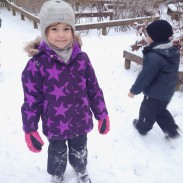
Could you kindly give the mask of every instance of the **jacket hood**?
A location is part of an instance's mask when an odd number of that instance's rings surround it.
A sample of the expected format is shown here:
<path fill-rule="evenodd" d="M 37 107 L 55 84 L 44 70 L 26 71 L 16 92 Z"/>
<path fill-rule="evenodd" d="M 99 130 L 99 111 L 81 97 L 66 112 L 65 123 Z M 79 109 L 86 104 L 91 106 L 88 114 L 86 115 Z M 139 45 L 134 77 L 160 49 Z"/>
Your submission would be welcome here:
<path fill-rule="evenodd" d="M 172 44 L 174 43 L 170 42 L 166 42 L 164 43 L 159 44 L 153 43 L 151 44 L 144 49 L 143 53 L 145 53 L 149 51 L 153 51 L 158 53 L 164 57 L 169 61 L 173 63 L 174 63 L 175 59 L 176 61 L 175 57 L 180 56 L 179 53 L 179 48 Z"/>
<path fill-rule="evenodd" d="M 28 56 L 31 57 L 39 53 L 38 46 L 39 48 L 40 43 L 42 40 L 42 38 L 41 37 L 37 37 L 37 38 L 31 41 L 26 43 L 24 48 L 23 49 L 27 54 L 28 52 Z"/>
<path fill-rule="evenodd" d="M 25 43 L 25 45 L 23 49 L 28 55 L 29 57 L 33 57 L 33 56 L 38 54 L 41 50 L 40 49 L 41 42 L 43 42 L 43 40 L 41 36 L 38 36 L 37 38 L 29 42 Z M 75 37 L 75 41 L 81 49 L 81 46 L 82 48 L 83 43 L 80 36 L 76 34 L 75 33 L 74 39 Z"/>

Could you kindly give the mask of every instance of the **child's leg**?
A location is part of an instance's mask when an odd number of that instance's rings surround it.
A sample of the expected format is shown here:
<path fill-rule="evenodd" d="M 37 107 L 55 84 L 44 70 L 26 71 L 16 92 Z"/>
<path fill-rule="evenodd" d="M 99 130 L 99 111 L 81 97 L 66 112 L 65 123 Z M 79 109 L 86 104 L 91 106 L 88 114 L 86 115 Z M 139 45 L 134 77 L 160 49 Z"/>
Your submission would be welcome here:
<path fill-rule="evenodd" d="M 68 140 L 69 152 L 69 160 L 71 165 L 74 169 L 76 173 L 78 181 L 78 183 L 91 183 L 91 181 L 89 177 L 88 173 L 86 169 L 87 161 L 87 137 L 85 134 L 84 136 L 80 136 L 73 139 Z"/>
<path fill-rule="evenodd" d="M 142 134 L 146 134 L 147 132 L 151 130 L 156 120 L 157 110 L 156 103 L 150 98 L 146 96 L 144 96 L 144 98 L 141 104 L 141 106 L 139 112 L 139 117 L 138 121 L 135 125 L 136 129 Z"/>
<path fill-rule="evenodd" d="M 85 172 L 87 163 L 87 136 L 85 135 L 81 136 L 79 136 L 73 139 L 69 139 L 68 141 L 69 153 L 69 161 L 71 165 L 77 173 L 78 172 Z"/>
<path fill-rule="evenodd" d="M 163 102 L 156 99 L 151 98 L 146 96 L 145 95 L 141 105 L 139 113 L 139 117 L 138 121 L 135 125 L 135 126 L 139 132 L 139 133 L 144 134 L 145 134 L 152 129 L 153 126 L 156 121 L 158 113 L 164 108 L 166 107 L 167 103 L 168 102 Z"/>
<path fill-rule="evenodd" d="M 172 138 L 177 136 L 178 135 L 177 128 L 178 130 L 178 126 L 175 122 L 170 112 L 165 108 L 164 110 L 163 108 L 162 112 L 161 110 L 157 117 L 157 122 L 160 127 L 161 128 L 163 132 L 167 133 L 171 138 L 172 136 Z"/>
<path fill-rule="evenodd" d="M 63 176 L 66 169 L 67 159 L 67 151 L 66 140 L 49 140 L 48 155 L 48 164 L 47 169 L 48 173 L 52 175 Z"/>

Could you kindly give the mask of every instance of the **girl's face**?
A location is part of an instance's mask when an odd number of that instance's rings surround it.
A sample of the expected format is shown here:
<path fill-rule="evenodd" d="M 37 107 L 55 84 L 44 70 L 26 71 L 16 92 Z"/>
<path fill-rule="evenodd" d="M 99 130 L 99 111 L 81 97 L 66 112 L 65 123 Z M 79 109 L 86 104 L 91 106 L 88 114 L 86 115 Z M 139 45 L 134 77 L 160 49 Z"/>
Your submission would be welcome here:
<path fill-rule="evenodd" d="M 62 23 L 58 23 L 53 25 L 52 25 L 47 28 L 46 33 L 47 39 L 50 44 L 60 49 L 62 49 L 68 46 L 69 45 L 71 45 L 73 41 L 73 36 L 71 26 L 67 25 L 69 24 Z"/>
<path fill-rule="evenodd" d="M 153 41 L 149 35 L 147 34 L 146 38 L 146 42 L 149 44 L 153 42 Z"/>

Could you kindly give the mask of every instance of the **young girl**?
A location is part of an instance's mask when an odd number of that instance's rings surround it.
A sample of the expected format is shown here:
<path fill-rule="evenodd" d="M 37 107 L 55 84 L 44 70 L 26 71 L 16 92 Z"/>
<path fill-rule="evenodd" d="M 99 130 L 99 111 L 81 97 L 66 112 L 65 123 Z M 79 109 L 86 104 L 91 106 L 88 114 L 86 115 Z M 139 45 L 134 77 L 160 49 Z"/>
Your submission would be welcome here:
<path fill-rule="evenodd" d="M 108 114 L 105 103 L 102 91 L 98 83 L 94 70 L 86 53 L 82 52 L 78 43 L 74 38 L 75 32 L 75 17 L 72 7 L 67 3 L 61 0 L 53 0 L 44 2 L 39 14 L 42 38 L 41 42 L 32 43 L 27 48 L 32 57 L 28 62 L 22 74 L 22 79 L 24 94 L 24 101 L 22 108 L 23 129 L 25 133 L 25 140 L 30 150 L 34 152 L 40 152 L 43 142 L 38 132 L 38 123 L 41 117 L 44 135 L 48 138 L 49 143 L 48 152 L 48 164 L 47 169 L 48 173 L 52 175 L 51 183 L 60 183 L 64 181 L 64 173 L 66 169 L 67 161 L 67 148 L 68 150 L 68 158 L 71 165 L 74 169 L 79 183 L 92 183 L 86 170 L 87 160 L 87 133 L 91 131 L 93 127 L 92 112 L 94 113 L 95 117 L 98 121 L 98 128 L 100 133 L 104 134 L 108 133 L 110 127 Z M 32 45 L 37 47 L 29 49 Z"/>
<path fill-rule="evenodd" d="M 140 134 L 145 135 L 152 129 L 155 122 L 157 123 L 165 134 L 167 138 L 175 138 L 179 136 L 178 130 L 179 128 L 175 122 L 171 114 L 168 110 L 167 107 L 174 93 L 178 77 L 178 73 L 180 58 L 180 52 L 178 48 L 171 43 L 169 39 L 173 34 L 173 30 L 171 25 L 167 21 L 163 20 L 157 20 L 148 25 L 146 29 L 148 35 L 147 37 L 147 41 L 149 44 L 149 46 L 145 47 L 143 51 L 144 58 L 143 59 L 143 65 L 141 73 L 138 76 L 135 82 L 131 88 L 128 96 L 132 98 L 136 95 L 142 92 L 144 93 L 144 98 L 141 104 L 139 115 L 139 119 L 134 121 L 134 126 Z"/>

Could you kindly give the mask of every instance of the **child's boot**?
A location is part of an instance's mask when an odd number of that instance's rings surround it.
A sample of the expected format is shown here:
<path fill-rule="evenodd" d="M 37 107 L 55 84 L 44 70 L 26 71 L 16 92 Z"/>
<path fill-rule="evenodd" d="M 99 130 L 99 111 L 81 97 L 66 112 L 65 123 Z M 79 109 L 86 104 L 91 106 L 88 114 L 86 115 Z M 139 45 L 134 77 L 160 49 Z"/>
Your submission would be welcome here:
<path fill-rule="evenodd" d="M 89 177 L 89 175 L 86 169 L 83 173 L 76 172 L 77 176 L 78 183 L 91 183 L 91 181 Z"/>
<path fill-rule="evenodd" d="M 180 135 L 178 131 L 176 130 L 172 130 L 168 132 L 165 132 L 165 138 L 166 138 L 169 139 L 167 138 L 175 139 L 179 137 L 180 137 Z"/>
<path fill-rule="evenodd" d="M 52 175 L 51 179 L 51 183 L 64 183 L 64 179 L 63 176 Z"/>
<path fill-rule="evenodd" d="M 137 129 L 138 132 L 142 135 L 146 135 L 148 133 L 144 131 L 140 128 L 139 129 L 138 120 L 136 119 L 133 120 L 133 125 L 135 129 Z"/>

